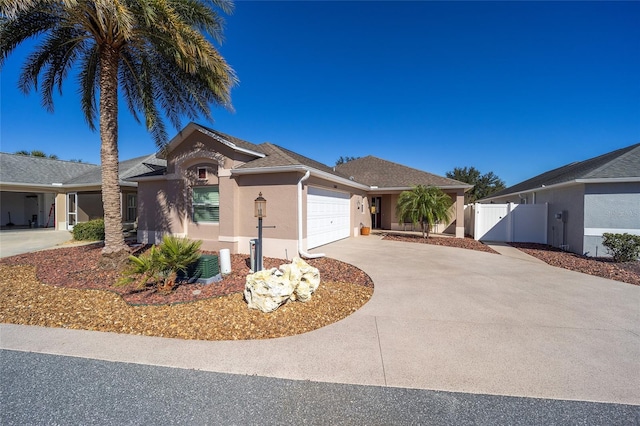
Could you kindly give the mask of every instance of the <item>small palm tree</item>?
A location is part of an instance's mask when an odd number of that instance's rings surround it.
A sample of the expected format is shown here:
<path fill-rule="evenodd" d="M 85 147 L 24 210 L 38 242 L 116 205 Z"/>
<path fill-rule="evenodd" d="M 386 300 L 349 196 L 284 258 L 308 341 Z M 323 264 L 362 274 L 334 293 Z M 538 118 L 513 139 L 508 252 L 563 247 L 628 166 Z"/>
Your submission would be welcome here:
<path fill-rule="evenodd" d="M 421 185 L 417 185 L 412 190 L 402 192 L 399 196 L 396 208 L 396 212 L 399 222 L 405 222 L 410 221 L 415 225 L 420 224 L 422 230 L 423 238 L 428 238 L 431 227 L 438 222 L 449 222 L 451 215 L 451 207 L 453 200 L 438 188 Z"/>
<path fill-rule="evenodd" d="M 143 288 L 152 282 L 161 293 L 170 293 L 174 286 L 179 272 L 186 272 L 189 267 L 199 259 L 202 241 L 192 241 L 186 238 L 180 238 L 172 236 L 165 236 L 162 243 L 158 246 L 152 246 L 148 252 L 138 256 L 129 256 L 130 264 L 124 274 L 124 278 L 116 284 L 125 285 L 133 282 L 137 283 L 138 288 Z"/>
<path fill-rule="evenodd" d="M 95 129 L 97 115 L 101 140 L 102 189 L 105 228 L 105 245 L 102 254 L 120 257 L 128 252 L 122 231 L 120 191 L 118 169 L 118 110 L 119 92 L 136 121 L 141 116 L 158 146 L 162 147 L 168 140 L 163 115 L 179 130 L 181 118 L 195 119 L 201 116 L 211 120 L 211 104 L 230 107 L 230 90 L 237 80 L 233 71 L 205 35 L 221 43 L 223 22 L 216 9 L 229 14 L 233 9 L 233 1 L 227 0 L 0 0 L 0 69 L 9 55 L 26 40 L 36 38 L 40 42 L 25 62 L 18 84 L 25 94 L 40 87 L 42 103 L 47 110 L 53 111 L 53 95 L 56 90 L 61 91 L 63 82 L 73 69 L 77 70 L 81 109 L 90 128 Z"/>

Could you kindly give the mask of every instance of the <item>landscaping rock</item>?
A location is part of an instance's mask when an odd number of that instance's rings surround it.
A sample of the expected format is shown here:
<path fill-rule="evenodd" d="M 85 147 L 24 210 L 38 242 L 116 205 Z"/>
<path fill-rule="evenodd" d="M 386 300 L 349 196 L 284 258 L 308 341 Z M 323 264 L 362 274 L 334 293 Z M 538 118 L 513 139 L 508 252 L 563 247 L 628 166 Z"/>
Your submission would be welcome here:
<path fill-rule="evenodd" d="M 290 264 L 282 264 L 279 269 L 274 268 L 257 272 L 253 274 L 247 274 L 244 295 L 250 309 L 258 309 L 264 312 L 272 312 L 289 300 L 308 301 L 319 286 L 320 280 L 319 270 L 309 265 L 297 256 Z"/>
<path fill-rule="evenodd" d="M 284 276 L 283 272 L 273 267 L 272 269 L 259 271 L 255 273 L 247 275 L 244 295 L 249 307 L 253 309 L 258 309 L 264 312 L 271 312 L 275 310 L 287 301 L 293 293 L 294 289 L 293 284 L 288 278 Z"/>
<path fill-rule="evenodd" d="M 291 264 L 285 264 L 280 266 L 280 268 L 291 281 L 296 283 L 291 299 L 303 302 L 310 300 L 312 295 L 318 287 L 320 282 L 320 275 L 318 269 L 309 265 L 305 261 L 298 257 L 295 257 Z"/>

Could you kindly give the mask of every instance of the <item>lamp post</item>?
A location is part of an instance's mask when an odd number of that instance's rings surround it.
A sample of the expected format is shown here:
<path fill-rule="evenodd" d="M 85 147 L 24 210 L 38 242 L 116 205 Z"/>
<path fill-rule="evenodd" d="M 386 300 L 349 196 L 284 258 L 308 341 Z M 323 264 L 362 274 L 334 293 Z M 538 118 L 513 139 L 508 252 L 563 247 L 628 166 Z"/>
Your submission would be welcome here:
<path fill-rule="evenodd" d="M 266 217 L 266 199 L 262 197 L 262 193 L 260 191 L 258 198 L 256 198 L 254 203 L 255 205 L 254 216 L 258 218 L 258 241 L 256 247 L 256 272 L 263 269 L 262 244 L 262 227 L 263 229 L 262 221 L 263 217 Z"/>

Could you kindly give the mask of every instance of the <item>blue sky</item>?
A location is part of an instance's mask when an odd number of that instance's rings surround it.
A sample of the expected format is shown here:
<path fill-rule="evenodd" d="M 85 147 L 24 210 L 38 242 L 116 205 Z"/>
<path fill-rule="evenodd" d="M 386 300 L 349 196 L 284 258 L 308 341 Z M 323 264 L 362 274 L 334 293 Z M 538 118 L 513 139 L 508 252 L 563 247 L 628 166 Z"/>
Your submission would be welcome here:
<path fill-rule="evenodd" d="M 640 142 L 640 7 L 640 2 L 447 2 L 238 1 L 234 14 L 226 18 L 227 26 L 221 52 L 237 73 L 241 83 L 231 92 L 235 112 L 214 109 L 214 123 L 200 122 L 253 143 L 272 142 L 332 166 L 339 156 L 376 156 L 441 175 L 456 167 L 473 166 L 484 172 L 493 171 L 510 185 L 550 169 Z M 1 152 L 38 149 L 68 159 L 99 163 L 99 134 L 89 131 L 81 113 L 74 79 L 68 80 L 56 100 L 54 115 L 42 109 L 38 92 L 25 96 L 16 89 L 18 71 L 28 49 L 18 49 L 6 62 L 1 74 Z M 119 145 L 121 160 L 156 151 L 154 143 L 142 125 L 136 123 L 121 104 Z"/>

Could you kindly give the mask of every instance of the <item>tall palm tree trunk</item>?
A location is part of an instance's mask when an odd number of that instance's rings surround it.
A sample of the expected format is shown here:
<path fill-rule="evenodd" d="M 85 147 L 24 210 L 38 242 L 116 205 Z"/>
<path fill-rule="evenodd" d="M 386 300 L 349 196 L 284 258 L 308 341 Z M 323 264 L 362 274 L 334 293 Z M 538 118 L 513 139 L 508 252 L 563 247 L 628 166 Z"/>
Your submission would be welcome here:
<path fill-rule="evenodd" d="M 127 251 L 122 230 L 121 203 L 118 169 L 118 64 L 118 50 L 112 46 L 102 45 L 100 56 L 100 125 L 101 147 L 102 181 L 102 195 L 105 229 L 105 245 L 103 249 L 103 255 L 116 255 Z"/>

